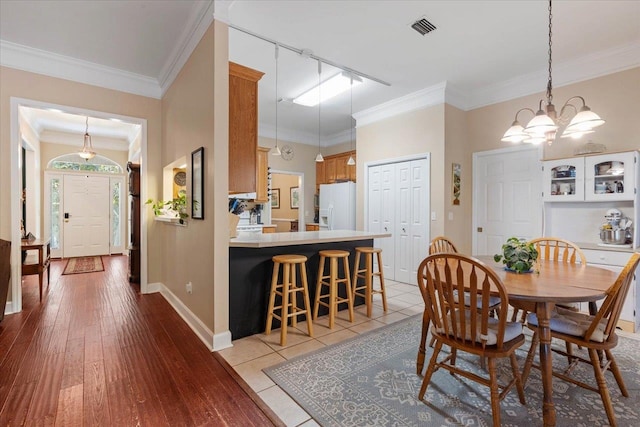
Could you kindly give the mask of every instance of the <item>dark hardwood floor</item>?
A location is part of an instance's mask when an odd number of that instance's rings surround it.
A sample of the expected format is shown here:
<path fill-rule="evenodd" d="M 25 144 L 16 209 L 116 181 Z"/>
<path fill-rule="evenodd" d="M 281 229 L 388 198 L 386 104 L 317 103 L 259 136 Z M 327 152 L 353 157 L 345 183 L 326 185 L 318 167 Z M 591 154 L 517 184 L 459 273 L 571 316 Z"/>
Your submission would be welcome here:
<path fill-rule="evenodd" d="M 211 353 L 159 294 L 140 295 L 136 288 L 128 283 L 126 274 L 127 260 L 125 256 L 103 257 L 105 272 L 70 275 L 61 275 L 67 261 L 53 261 L 51 267 L 51 284 L 47 287 L 46 280 L 42 304 L 38 300 L 37 276 L 25 276 L 23 283 L 23 312 L 5 316 L 0 326 L 0 426 L 18 425 L 175 426 L 250 426 L 283 425 L 273 413 L 219 355 Z"/>

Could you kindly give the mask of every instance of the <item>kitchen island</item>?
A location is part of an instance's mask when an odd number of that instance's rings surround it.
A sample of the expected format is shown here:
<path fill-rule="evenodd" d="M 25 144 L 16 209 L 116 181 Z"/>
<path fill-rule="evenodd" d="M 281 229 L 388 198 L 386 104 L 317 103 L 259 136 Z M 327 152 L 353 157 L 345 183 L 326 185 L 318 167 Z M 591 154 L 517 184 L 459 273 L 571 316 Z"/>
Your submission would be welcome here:
<path fill-rule="evenodd" d="M 229 325 L 233 340 L 265 331 L 271 277 L 273 266 L 271 259 L 274 255 L 285 254 L 297 254 L 307 256 L 307 274 L 311 304 L 313 308 L 320 250 L 335 249 L 350 251 L 350 268 L 353 270 L 355 248 L 361 246 L 373 246 L 373 239 L 391 237 L 390 233 L 377 233 L 347 230 L 289 232 L 268 234 L 243 234 L 229 240 Z M 319 316 L 327 313 L 327 308 L 320 306 Z M 275 318 L 273 328 L 279 328 L 281 323 Z M 356 302 L 357 306 L 364 302 L 360 297 Z M 339 308 L 347 308 L 344 304 Z"/>

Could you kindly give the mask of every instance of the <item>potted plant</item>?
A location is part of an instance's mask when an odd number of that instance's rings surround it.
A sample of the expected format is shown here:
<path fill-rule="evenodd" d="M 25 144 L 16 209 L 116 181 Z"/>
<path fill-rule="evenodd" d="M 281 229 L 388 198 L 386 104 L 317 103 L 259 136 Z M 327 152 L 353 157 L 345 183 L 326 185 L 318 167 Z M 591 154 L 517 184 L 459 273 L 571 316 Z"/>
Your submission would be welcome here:
<path fill-rule="evenodd" d="M 510 237 L 502 247 L 502 254 L 494 254 L 494 261 L 498 262 L 502 261 L 506 265 L 506 269 L 518 273 L 523 273 L 530 272 L 538 257 L 538 252 L 533 243 L 527 243 L 524 239 L 520 239 L 516 237 Z"/>
<path fill-rule="evenodd" d="M 151 205 L 155 216 L 161 216 L 179 218 L 179 222 L 183 223 L 185 218 L 188 218 L 187 209 L 187 201 L 185 193 L 180 193 L 179 196 L 167 201 L 159 200 L 155 201 L 152 199 L 148 199 L 145 204 Z"/>

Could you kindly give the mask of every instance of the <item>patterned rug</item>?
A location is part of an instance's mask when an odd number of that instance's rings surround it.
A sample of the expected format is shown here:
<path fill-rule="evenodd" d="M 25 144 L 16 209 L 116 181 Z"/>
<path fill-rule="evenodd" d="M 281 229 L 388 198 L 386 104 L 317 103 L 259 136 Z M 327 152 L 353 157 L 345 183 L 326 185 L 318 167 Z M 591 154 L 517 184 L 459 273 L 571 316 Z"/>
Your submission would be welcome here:
<path fill-rule="evenodd" d="M 267 375 L 296 401 L 322 426 L 492 426 L 489 388 L 440 369 L 435 373 L 425 395 L 426 403 L 416 399 L 423 378 L 416 376 L 415 366 L 421 326 L 421 314 L 352 339 L 288 361 L 264 370 Z M 618 345 L 613 351 L 630 394 L 628 398 L 622 397 L 611 373 L 606 374 L 608 384 L 619 426 L 640 426 L 640 340 L 627 337 L 620 337 Z M 599 394 L 554 378 L 554 400 L 557 413 L 557 426 L 588 427 L 609 425 Z M 501 421 L 503 426 L 542 425 L 542 384 L 539 370 L 533 368 L 525 388 L 526 406 L 521 405 L 514 388 L 501 403 Z M 487 376 L 480 368 L 477 357 L 459 351 L 458 363 Z M 581 364 L 572 371 L 575 376 L 596 385 L 591 366 Z M 499 362 L 499 381 L 503 385 L 511 376 L 509 361 Z M 517 353 L 521 370 L 530 342 L 530 335 Z M 566 360 L 554 354 L 554 366 L 566 366 Z M 426 360 L 427 364 L 432 353 L 429 347 Z"/>
<path fill-rule="evenodd" d="M 67 275 L 74 274 L 96 272 L 104 271 L 104 268 L 102 260 L 100 256 L 90 256 L 88 257 L 82 257 L 70 258 L 67 263 L 64 270 L 63 275 Z"/>

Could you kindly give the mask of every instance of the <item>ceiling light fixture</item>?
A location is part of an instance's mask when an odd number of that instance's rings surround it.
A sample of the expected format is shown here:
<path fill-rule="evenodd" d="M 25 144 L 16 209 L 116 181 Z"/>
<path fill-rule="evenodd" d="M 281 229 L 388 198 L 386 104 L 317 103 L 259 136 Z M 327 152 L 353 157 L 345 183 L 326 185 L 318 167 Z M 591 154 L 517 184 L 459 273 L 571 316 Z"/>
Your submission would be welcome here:
<path fill-rule="evenodd" d="M 276 42 L 275 47 L 275 108 L 275 146 L 271 154 L 278 156 L 282 154 L 278 146 L 278 106 L 279 102 L 278 93 L 278 68 L 279 50 L 279 46 Z"/>
<path fill-rule="evenodd" d="M 297 97 L 293 99 L 293 103 L 312 107 L 318 104 L 334 97 L 350 89 L 352 86 L 361 84 L 363 81 L 360 77 L 353 77 L 352 73 L 345 72 L 341 72 L 320 83 L 320 80 L 317 86 L 314 87 Z"/>
<path fill-rule="evenodd" d="M 518 122 L 518 114 L 524 110 L 534 112 L 529 108 L 524 108 L 517 111 L 515 119 L 510 128 L 506 131 L 501 140 L 505 142 L 519 143 L 520 142 L 537 144 L 546 141 L 550 146 L 556 138 L 558 128 L 566 122 L 568 118 L 563 115 L 570 109 L 575 110 L 575 115 L 562 133 L 561 138 L 571 137 L 575 139 L 579 138 L 585 134 L 592 133 L 594 128 L 606 122 L 590 110 L 582 96 L 573 96 L 566 101 L 560 110 L 560 114 L 558 115 L 553 104 L 552 85 L 552 0 L 549 0 L 548 65 L 548 80 L 546 92 L 546 107 L 543 111 L 542 99 L 539 103 L 539 108 L 525 128 Z M 581 109 L 570 103 L 573 100 L 579 100 L 583 103 Z"/>
<path fill-rule="evenodd" d="M 315 162 L 324 162 L 324 159 L 322 155 L 320 150 L 321 142 L 321 103 L 320 99 L 321 95 L 321 89 L 320 85 L 321 77 L 321 62 L 322 61 L 318 60 L 318 89 L 317 93 L 318 101 L 317 103 L 318 107 L 318 152 L 315 158 Z"/>
<path fill-rule="evenodd" d="M 349 86 L 351 87 L 350 94 L 350 113 L 349 117 L 350 131 L 350 151 L 353 151 L 353 83 Z M 355 165 L 355 161 L 351 153 L 347 162 L 347 165 L 351 166 Z M 353 76 L 350 77 L 353 79 Z"/>
<path fill-rule="evenodd" d="M 88 115 L 86 118 L 86 127 L 83 141 L 83 145 L 82 150 L 78 152 L 79 156 L 86 160 L 90 160 L 96 156 L 96 152 L 93 149 L 92 144 L 91 137 L 88 132 Z"/>

